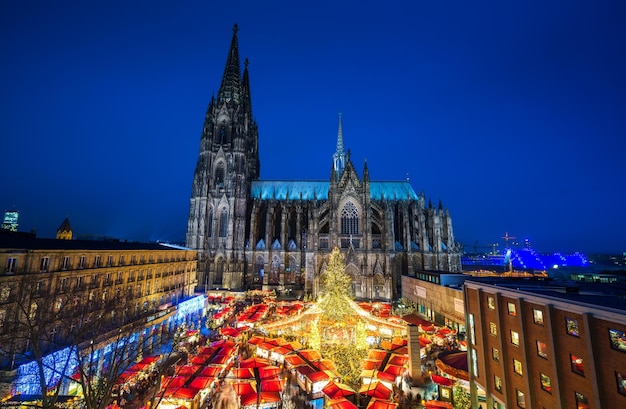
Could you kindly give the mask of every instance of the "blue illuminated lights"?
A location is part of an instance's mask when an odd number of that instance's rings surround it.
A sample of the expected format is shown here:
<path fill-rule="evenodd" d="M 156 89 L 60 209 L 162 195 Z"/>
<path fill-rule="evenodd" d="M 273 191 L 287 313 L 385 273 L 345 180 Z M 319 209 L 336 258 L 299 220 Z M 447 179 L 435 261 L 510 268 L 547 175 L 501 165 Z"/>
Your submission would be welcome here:
<path fill-rule="evenodd" d="M 76 347 L 68 347 L 61 350 L 43 357 L 42 362 L 45 383 L 48 388 L 52 388 L 59 382 L 62 377 L 70 377 L 79 363 L 76 354 Z M 18 367 L 15 393 L 27 395 L 41 395 L 41 385 L 39 375 L 39 365 L 35 360 Z"/>
<path fill-rule="evenodd" d="M 197 312 L 201 310 L 205 307 L 206 300 L 204 296 L 198 296 L 183 302 L 178 305 L 177 309 L 176 320 L 183 317 L 190 313 Z"/>

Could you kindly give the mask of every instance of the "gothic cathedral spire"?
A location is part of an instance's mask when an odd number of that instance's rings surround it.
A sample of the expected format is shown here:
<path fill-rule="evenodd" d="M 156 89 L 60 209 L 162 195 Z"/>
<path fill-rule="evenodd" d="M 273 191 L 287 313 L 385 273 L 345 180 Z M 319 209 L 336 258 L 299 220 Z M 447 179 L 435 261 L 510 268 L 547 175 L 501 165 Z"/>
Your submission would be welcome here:
<path fill-rule="evenodd" d="M 240 78 L 241 80 L 239 59 L 238 40 L 237 36 L 238 28 L 236 23 L 233 28 L 233 36 L 231 42 L 224 72 L 218 96 L 219 102 L 230 101 L 239 102 L 241 91 L 241 87 Z"/>
<path fill-rule="evenodd" d="M 242 260 L 245 240 L 248 234 L 246 230 L 246 218 L 251 182 L 259 178 L 258 127 L 252 116 L 248 62 L 246 58 L 243 78 L 241 72 L 238 44 L 238 28 L 235 24 L 222 79 L 217 97 L 211 99 L 206 114 L 200 144 L 200 150 L 193 180 L 186 240 L 186 246 L 198 251 L 198 273 L 200 287 L 209 288 L 238 288 L 242 286 L 243 275 L 242 264 L 233 260 Z"/>
<path fill-rule="evenodd" d="M 345 167 L 347 160 L 347 156 L 344 150 L 344 145 L 342 127 L 342 115 L 343 114 L 339 113 L 339 120 L 337 142 L 336 147 L 336 151 L 333 155 L 333 167 L 338 177 Z"/>

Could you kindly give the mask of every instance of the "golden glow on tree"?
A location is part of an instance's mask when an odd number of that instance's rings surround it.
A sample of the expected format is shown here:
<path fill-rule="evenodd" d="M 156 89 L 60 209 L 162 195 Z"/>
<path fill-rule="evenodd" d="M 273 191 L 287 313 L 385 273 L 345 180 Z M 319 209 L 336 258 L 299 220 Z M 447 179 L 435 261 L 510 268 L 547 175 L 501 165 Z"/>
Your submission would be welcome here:
<path fill-rule="evenodd" d="M 319 307 L 322 311 L 322 317 L 326 320 L 342 321 L 346 316 L 355 314 L 353 310 L 350 306 L 350 301 L 352 297 L 350 276 L 345 273 L 345 265 L 344 258 L 339 249 L 335 247 L 329 256 L 328 263 L 322 278 L 321 289 L 322 296 L 318 304 Z"/>

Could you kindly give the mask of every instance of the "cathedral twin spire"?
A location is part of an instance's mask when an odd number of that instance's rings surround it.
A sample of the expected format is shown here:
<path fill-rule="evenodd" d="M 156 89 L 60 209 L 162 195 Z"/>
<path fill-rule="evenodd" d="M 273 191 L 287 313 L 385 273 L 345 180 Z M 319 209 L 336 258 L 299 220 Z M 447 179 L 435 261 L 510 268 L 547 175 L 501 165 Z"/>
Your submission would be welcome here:
<path fill-rule="evenodd" d="M 219 103 L 233 101 L 239 104 L 241 93 L 241 75 L 239 59 L 238 40 L 237 36 L 238 28 L 236 23 L 233 28 L 233 35 L 230 46 L 226 64 L 218 96 Z M 247 79 L 247 59 L 246 62 L 246 70 L 245 75 Z"/>

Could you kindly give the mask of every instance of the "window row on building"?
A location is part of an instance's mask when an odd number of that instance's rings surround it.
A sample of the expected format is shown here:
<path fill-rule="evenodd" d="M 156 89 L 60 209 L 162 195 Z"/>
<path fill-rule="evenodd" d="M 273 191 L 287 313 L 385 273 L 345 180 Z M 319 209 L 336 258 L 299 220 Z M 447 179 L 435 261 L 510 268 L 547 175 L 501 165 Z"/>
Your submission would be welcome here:
<path fill-rule="evenodd" d="M 465 281 L 465 297 L 469 336 L 471 385 L 476 396 L 485 394 L 489 403 L 488 408 L 515 407 L 602 408 L 610 402 L 618 407 L 626 406 L 626 398 L 624 376 L 626 372 L 626 314 L 620 310 L 578 301 L 576 295 L 535 293 L 511 288 Z"/>

